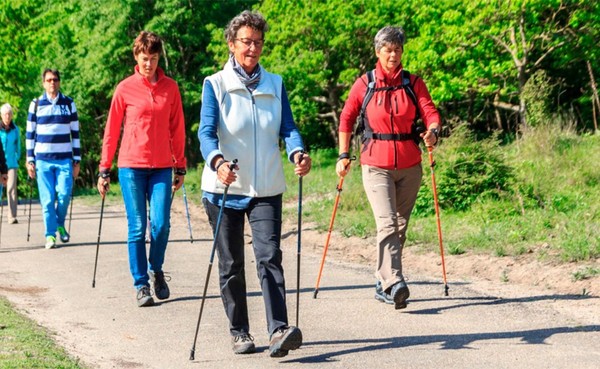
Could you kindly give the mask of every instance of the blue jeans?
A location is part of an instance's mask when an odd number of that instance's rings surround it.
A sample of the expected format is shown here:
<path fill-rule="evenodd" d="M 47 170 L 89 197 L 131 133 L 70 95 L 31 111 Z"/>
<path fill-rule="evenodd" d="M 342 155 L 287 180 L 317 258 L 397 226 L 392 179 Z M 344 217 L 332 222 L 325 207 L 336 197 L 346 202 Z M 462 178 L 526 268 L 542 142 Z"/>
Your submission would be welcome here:
<path fill-rule="evenodd" d="M 119 168 L 119 178 L 128 220 L 128 246 L 130 271 L 132 275 L 136 289 L 149 285 L 148 267 L 153 272 L 162 271 L 170 228 L 170 197 L 172 182 L 171 168 L 151 169 Z M 148 217 L 147 204 L 150 208 L 151 230 L 150 234 L 151 238 L 149 256 L 146 255 L 145 235 Z"/>
<path fill-rule="evenodd" d="M 55 236 L 58 226 L 64 227 L 65 220 L 69 205 L 73 182 L 72 159 L 60 159 L 58 160 L 37 160 L 35 165 L 40 201 L 43 212 L 43 217 L 46 231 L 44 236 Z"/>

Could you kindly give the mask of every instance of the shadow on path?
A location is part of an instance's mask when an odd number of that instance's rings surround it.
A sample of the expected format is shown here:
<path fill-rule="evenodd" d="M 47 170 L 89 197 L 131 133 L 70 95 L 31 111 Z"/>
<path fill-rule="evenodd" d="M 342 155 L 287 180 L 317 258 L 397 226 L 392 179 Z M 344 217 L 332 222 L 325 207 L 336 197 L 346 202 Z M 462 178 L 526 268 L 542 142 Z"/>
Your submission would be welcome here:
<path fill-rule="evenodd" d="M 338 345 L 358 346 L 317 355 L 283 361 L 281 363 L 323 363 L 334 361 L 335 357 L 367 351 L 384 350 L 399 348 L 405 348 L 422 345 L 440 344 L 442 350 L 469 349 L 468 345 L 476 341 L 486 340 L 509 339 L 519 339 L 523 342 L 529 344 L 546 344 L 545 340 L 554 335 L 561 334 L 579 333 L 600 332 L 600 325 L 587 325 L 589 326 L 569 327 L 560 327 L 510 332 L 497 332 L 466 334 L 395 337 L 376 339 L 358 339 L 323 341 L 305 342 L 303 346 Z"/>

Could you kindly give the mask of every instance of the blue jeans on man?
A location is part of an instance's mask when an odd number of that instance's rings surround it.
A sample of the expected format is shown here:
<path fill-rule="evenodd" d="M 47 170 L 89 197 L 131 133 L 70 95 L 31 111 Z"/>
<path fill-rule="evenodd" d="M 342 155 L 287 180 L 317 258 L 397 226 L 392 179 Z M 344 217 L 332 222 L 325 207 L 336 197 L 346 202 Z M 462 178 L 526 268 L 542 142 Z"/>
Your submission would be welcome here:
<path fill-rule="evenodd" d="M 73 183 L 73 167 L 72 159 L 59 159 L 55 160 L 36 160 L 35 166 L 40 200 L 43 212 L 43 218 L 45 226 L 45 236 L 56 236 L 57 228 L 64 227 L 66 215 L 68 210 Z"/>
<path fill-rule="evenodd" d="M 162 271 L 170 229 L 170 197 L 172 182 L 172 168 L 153 169 L 141 168 L 119 168 L 119 180 L 124 201 L 128 223 L 128 246 L 130 270 L 134 281 L 134 286 L 138 289 L 149 285 L 148 267 L 153 273 Z M 151 223 L 149 256 L 146 253 L 145 233 L 148 219 L 148 204 Z"/>

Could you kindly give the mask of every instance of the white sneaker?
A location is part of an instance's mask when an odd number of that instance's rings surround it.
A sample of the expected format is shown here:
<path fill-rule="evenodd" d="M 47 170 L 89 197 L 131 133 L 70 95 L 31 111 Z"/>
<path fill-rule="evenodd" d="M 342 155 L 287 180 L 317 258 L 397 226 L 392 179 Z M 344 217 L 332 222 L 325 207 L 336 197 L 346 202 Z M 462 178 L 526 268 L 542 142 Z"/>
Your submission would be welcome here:
<path fill-rule="evenodd" d="M 54 236 L 48 236 L 46 237 L 46 241 L 45 248 L 48 249 L 52 249 L 56 247 L 56 237 Z"/>

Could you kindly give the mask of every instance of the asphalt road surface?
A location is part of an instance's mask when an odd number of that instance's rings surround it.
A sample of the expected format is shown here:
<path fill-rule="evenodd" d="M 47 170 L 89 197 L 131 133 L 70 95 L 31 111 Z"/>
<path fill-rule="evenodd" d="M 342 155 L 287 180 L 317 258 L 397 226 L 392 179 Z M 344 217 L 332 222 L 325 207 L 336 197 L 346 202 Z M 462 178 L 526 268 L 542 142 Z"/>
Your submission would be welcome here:
<path fill-rule="evenodd" d="M 50 330 L 57 342 L 91 368 L 142 368 L 146 369 L 215 368 L 320 368 L 328 369 L 375 368 L 600 368 L 600 302 L 598 297 L 539 293 L 504 284 L 479 281 L 450 281 L 450 295 L 446 297 L 438 276 L 408 274 L 411 297 L 407 308 L 397 311 L 373 298 L 375 281 L 370 267 L 327 260 L 317 299 L 312 298 L 321 255 L 302 252 L 299 321 L 304 337 L 304 346 L 281 359 L 269 358 L 264 307 L 256 276 L 252 251 L 249 244 L 246 256 L 251 328 L 259 352 L 249 355 L 236 355 L 232 353 L 228 325 L 218 293 L 216 257 L 210 281 L 196 348 L 195 361 L 189 361 L 213 239 L 205 218 L 199 215 L 192 219 L 194 242 L 190 241 L 185 213 L 178 199 L 173 213 L 171 234 L 164 269 L 170 277 L 171 298 L 151 307 L 138 309 L 128 268 L 126 244 L 126 219 L 121 204 L 105 206 L 95 288 L 92 284 L 99 220 L 99 206 L 74 205 L 71 242 L 53 250 L 45 250 L 40 205 L 34 205 L 31 226 L 31 240 L 27 242 L 27 219 L 19 206 L 19 225 L 2 224 L 0 255 L 0 295 L 6 296 L 18 310 Z M 290 324 L 295 324 L 297 243 L 295 226 L 284 230 L 284 262 Z"/>

